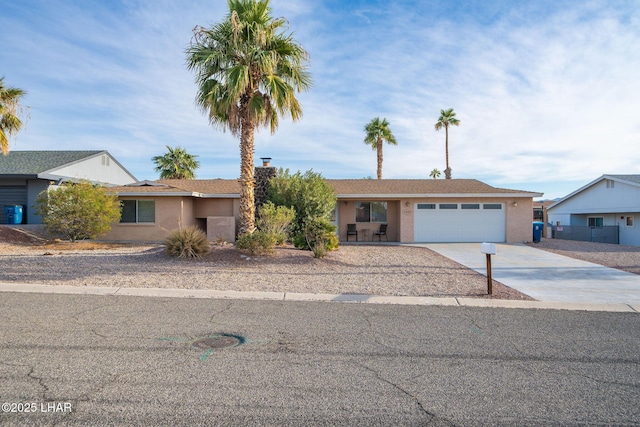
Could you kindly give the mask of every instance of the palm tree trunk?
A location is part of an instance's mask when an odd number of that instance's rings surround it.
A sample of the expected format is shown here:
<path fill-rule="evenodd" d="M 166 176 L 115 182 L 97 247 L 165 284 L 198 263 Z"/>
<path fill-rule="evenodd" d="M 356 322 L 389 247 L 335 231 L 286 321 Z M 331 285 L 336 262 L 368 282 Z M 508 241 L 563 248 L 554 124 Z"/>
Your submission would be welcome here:
<path fill-rule="evenodd" d="M 254 189 L 255 185 L 254 172 L 254 133 L 255 127 L 253 122 L 249 117 L 246 108 L 242 118 L 240 145 L 241 166 L 239 183 L 241 188 L 240 193 L 240 209 L 239 216 L 240 220 L 239 231 L 239 235 L 251 233 L 255 230 L 255 202 Z"/>
<path fill-rule="evenodd" d="M 445 145 L 446 161 L 445 178 L 447 179 L 451 179 L 451 170 L 449 166 L 449 162 L 448 141 L 448 127 L 449 126 L 445 125 Z"/>
<path fill-rule="evenodd" d="M 378 139 L 377 144 L 377 178 L 378 180 L 382 179 L 382 168 L 383 156 L 383 152 L 382 148 L 383 142 L 381 139 Z"/>

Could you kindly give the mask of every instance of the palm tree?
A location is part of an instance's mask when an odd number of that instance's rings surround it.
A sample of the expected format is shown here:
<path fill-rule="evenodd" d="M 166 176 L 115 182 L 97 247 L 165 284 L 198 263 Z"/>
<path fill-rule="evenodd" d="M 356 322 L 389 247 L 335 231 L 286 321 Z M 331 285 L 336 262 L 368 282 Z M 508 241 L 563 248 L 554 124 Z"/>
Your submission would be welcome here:
<path fill-rule="evenodd" d="M 179 147 L 173 148 L 166 146 L 168 152 L 161 156 L 156 156 L 151 159 L 156 164 L 155 171 L 160 173 L 160 179 L 195 179 L 195 171 L 200 165 L 196 158 L 199 156 L 188 154 L 184 148 Z"/>
<path fill-rule="evenodd" d="M 227 130 L 240 138 L 240 215 L 239 234 L 255 231 L 254 166 L 254 133 L 257 128 L 269 126 L 272 134 L 277 130 L 279 115 L 289 114 L 294 122 L 302 117 L 302 108 L 294 93 L 307 90 L 312 86 L 311 75 L 307 72 L 308 54 L 290 35 L 283 32 L 287 21 L 283 18 L 272 18 L 268 0 L 228 0 L 229 14 L 220 22 L 209 28 L 196 27 L 192 41 L 186 52 L 188 69 L 195 71 L 198 88 L 196 102 L 208 117 L 211 124 Z"/>
<path fill-rule="evenodd" d="M 22 122 L 19 117 L 22 112 L 22 108 L 20 104 L 21 99 L 26 93 L 24 90 L 4 85 L 4 77 L 0 77 L 0 149 L 5 156 L 9 151 L 9 138 L 18 133 L 22 126 Z"/>
<path fill-rule="evenodd" d="M 441 113 L 437 123 L 435 125 L 435 130 L 437 131 L 444 127 L 446 135 L 446 160 L 445 179 L 451 179 L 451 169 L 449 165 L 448 135 L 448 130 L 450 125 L 459 126 L 460 122 L 459 120 L 455 118 L 456 113 L 451 108 L 447 110 L 441 110 Z"/>
<path fill-rule="evenodd" d="M 395 138 L 389 127 L 389 122 L 385 119 L 381 120 L 377 117 L 367 124 L 364 129 L 366 133 L 366 136 L 364 140 L 365 144 L 371 145 L 372 149 L 377 151 L 377 179 L 382 179 L 383 143 L 385 141 L 389 144 L 394 145 L 398 145 Z"/>
<path fill-rule="evenodd" d="M 430 175 L 429 176 L 434 179 L 436 179 L 440 177 L 441 176 L 441 172 L 436 168 L 434 168 L 430 173 Z"/>

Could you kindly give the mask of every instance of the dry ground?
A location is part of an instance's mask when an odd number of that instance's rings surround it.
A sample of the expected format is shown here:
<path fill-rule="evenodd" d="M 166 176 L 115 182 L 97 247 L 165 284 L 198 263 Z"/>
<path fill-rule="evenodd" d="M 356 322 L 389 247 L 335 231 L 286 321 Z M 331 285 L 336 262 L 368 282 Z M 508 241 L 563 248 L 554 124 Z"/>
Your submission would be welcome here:
<path fill-rule="evenodd" d="M 311 252 L 288 247 L 277 248 L 275 256 L 252 257 L 240 252 L 232 245 L 215 246 L 210 254 L 198 260 L 180 260 L 167 256 L 161 245 L 131 245 L 94 242 L 53 242 L 7 227 L 0 226 L 0 281 L 59 285 L 203 289 L 348 294 L 431 296 L 459 296 L 487 298 L 487 278 L 426 248 L 397 246 L 345 245 L 321 259 L 313 259 Z M 492 298 L 531 300 L 528 296 L 494 281 Z"/>
<path fill-rule="evenodd" d="M 102 242 L 65 242 L 49 240 L 13 227 L 0 226 L 0 281 L 57 285 L 205 289 L 248 291 L 259 291 L 428 296 L 459 296 L 488 298 L 486 277 L 426 248 L 379 245 L 344 245 L 323 259 L 314 259 L 309 251 L 301 251 L 291 247 L 279 247 L 274 256 L 264 257 L 246 256 L 232 245 L 214 246 L 210 254 L 198 260 L 178 260 L 166 255 L 160 244 L 117 244 Z M 623 270 L 640 275 L 640 248 L 615 245 L 544 238 L 540 243 L 529 245 L 537 248 Z M 492 298 L 505 299 L 531 299 L 531 298 L 494 280 Z"/>

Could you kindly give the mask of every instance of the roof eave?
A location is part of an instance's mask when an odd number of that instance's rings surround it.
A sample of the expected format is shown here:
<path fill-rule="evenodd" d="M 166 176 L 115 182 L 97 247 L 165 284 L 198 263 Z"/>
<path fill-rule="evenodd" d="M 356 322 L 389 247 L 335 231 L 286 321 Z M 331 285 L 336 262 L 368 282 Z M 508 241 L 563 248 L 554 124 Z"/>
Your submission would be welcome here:
<path fill-rule="evenodd" d="M 339 199 L 360 199 L 364 198 L 397 199 L 424 198 L 473 198 L 484 197 L 501 198 L 512 197 L 525 198 L 542 197 L 544 193 L 517 192 L 519 193 L 437 193 L 415 194 L 338 194 L 335 196 Z"/>

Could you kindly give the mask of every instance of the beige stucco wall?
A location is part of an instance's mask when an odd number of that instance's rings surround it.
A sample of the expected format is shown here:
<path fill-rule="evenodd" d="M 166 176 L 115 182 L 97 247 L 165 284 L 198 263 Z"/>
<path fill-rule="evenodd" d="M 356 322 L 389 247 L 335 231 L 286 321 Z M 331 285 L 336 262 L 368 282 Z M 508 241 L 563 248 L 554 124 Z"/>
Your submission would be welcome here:
<path fill-rule="evenodd" d="M 117 241 L 161 241 L 165 239 L 170 231 L 187 226 L 196 225 L 196 220 L 194 214 L 193 199 L 188 197 L 124 197 L 120 200 L 155 200 L 155 223 L 121 223 L 113 224 L 110 232 L 101 238 L 102 240 Z"/>
<path fill-rule="evenodd" d="M 519 243 L 532 241 L 533 237 L 533 217 L 533 198 L 519 198 L 512 201 L 517 202 L 517 207 L 512 205 L 514 203 L 507 203 L 507 226 L 506 233 L 507 243 Z"/>
<path fill-rule="evenodd" d="M 347 225 L 355 223 L 358 231 L 358 241 L 372 241 L 373 233 L 379 230 L 381 223 L 368 223 L 360 222 L 356 223 L 356 202 L 368 202 L 375 201 L 382 202 L 387 201 L 387 235 L 388 241 L 400 241 L 400 202 L 397 200 L 386 200 L 364 199 L 360 200 L 342 200 L 338 201 L 339 216 L 339 237 L 340 241 L 347 241 Z M 354 236 L 350 236 L 350 241 L 355 241 Z M 383 242 L 385 237 L 382 237 Z"/>

